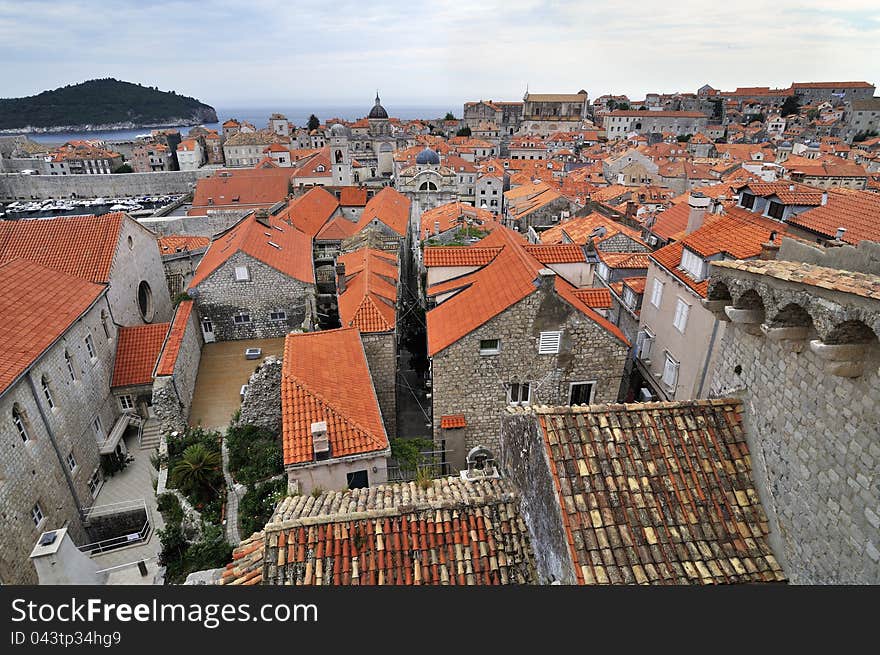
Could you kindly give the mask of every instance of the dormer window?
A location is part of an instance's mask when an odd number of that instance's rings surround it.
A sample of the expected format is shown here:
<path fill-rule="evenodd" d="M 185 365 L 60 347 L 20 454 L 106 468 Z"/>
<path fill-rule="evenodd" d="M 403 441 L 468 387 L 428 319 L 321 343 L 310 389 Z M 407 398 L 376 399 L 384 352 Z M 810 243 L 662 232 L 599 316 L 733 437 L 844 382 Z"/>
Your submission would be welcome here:
<path fill-rule="evenodd" d="M 683 248 L 681 264 L 681 268 L 697 281 L 703 280 L 706 276 L 707 265 L 702 257 L 687 248 Z"/>

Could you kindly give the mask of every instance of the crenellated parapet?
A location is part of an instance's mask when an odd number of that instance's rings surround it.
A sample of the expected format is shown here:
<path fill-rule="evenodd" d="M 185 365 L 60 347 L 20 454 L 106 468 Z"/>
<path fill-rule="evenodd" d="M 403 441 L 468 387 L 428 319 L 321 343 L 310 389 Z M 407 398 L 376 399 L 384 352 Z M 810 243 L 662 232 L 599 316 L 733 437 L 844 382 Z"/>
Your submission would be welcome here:
<path fill-rule="evenodd" d="M 801 352 L 808 348 L 825 362 L 826 373 L 842 377 L 858 377 L 863 374 L 865 363 L 878 354 L 878 336 L 880 332 L 880 277 L 864 273 L 845 271 L 799 262 L 774 260 L 712 262 L 707 297 L 702 304 L 720 320 L 727 321 L 756 337 L 782 342 L 792 352 Z"/>

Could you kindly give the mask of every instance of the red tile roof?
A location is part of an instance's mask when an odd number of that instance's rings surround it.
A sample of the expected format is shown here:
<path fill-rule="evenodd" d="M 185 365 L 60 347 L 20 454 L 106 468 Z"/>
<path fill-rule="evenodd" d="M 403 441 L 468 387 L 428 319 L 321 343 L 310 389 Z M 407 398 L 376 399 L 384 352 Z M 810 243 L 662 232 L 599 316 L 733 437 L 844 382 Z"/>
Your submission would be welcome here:
<path fill-rule="evenodd" d="M 860 241 L 865 240 L 880 242 L 880 194 L 872 192 L 841 189 L 828 190 L 827 204 L 806 211 L 789 219 L 791 224 L 830 238 L 834 237 L 839 227 L 847 228 L 842 240 L 851 244 L 856 244 Z"/>
<path fill-rule="evenodd" d="M 401 236 L 405 236 L 409 225 L 411 202 L 407 197 L 390 187 L 385 187 L 367 202 L 357 226 L 358 233 L 376 218 Z"/>
<path fill-rule="evenodd" d="M 458 227 L 463 227 L 470 225 L 489 231 L 498 223 L 494 214 L 488 210 L 474 207 L 466 203 L 454 201 L 423 212 L 420 219 L 421 233 L 422 238 L 428 238 L 435 233 L 436 224 L 439 224 L 439 231 L 443 232 Z"/>
<path fill-rule="evenodd" d="M 341 255 L 337 258 L 337 264 L 341 263 L 345 265 L 345 291 L 338 295 L 339 314 L 343 327 L 356 327 L 362 332 L 385 332 L 394 330 L 396 322 L 397 284 L 398 279 L 397 258 L 394 253 L 367 248 L 361 248 L 352 252 Z"/>
<path fill-rule="evenodd" d="M 768 521 L 752 481 L 749 451 L 741 421 L 741 400 L 722 400 L 620 405 L 598 405 L 567 408 L 534 408 L 542 431 L 577 581 L 581 584 L 723 584 L 785 581 L 784 575 L 768 543 Z"/>
<path fill-rule="evenodd" d="M 355 327 L 342 329 L 287 335 L 285 343 L 281 386 L 284 465 L 302 464 L 314 461 L 313 440 L 310 426 L 315 422 L 326 421 L 331 458 L 368 453 L 380 453 L 390 448 L 359 333 Z"/>
<path fill-rule="evenodd" d="M 342 206 L 352 207 L 359 206 L 361 207 L 366 205 L 368 200 L 368 190 L 364 187 L 357 187 L 347 186 L 340 189 L 339 205 Z"/>
<path fill-rule="evenodd" d="M 153 324 L 119 328 L 115 364 L 110 387 L 118 387 L 149 384 L 154 380 L 152 375 L 170 327 L 170 323 Z"/>
<path fill-rule="evenodd" d="M 548 245 L 536 244 L 530 244 L 525 246 L 526 251 L 543 264 L 586 263 L 586 256 L 581 245 L 572 244 L 552 244 Z"/>
<path fill-rule="evenodd" d="M 466 420 L 464 414 L 456 414 L 452 415 L 445 415 L 441 417 L 441 429 L 454 429 L 463 428 L 467 426 Z"/>
<path fill-rule="evenodd" d="M 643 276 L 639 276 L 635 277 L 627 277 L 622 280 L 623 284 L 631 289 L 637 294 L 643 294 L 645 290 L 647 277 Z"/>
<path fill-rule="evenodd" d="M 605 232 L 603 236 L 594 236 L 594 243 L 598 244 L 619 234 L 623 234 L 645 248 L 647 247 L 642 240 L 639 231 L 629 227 L 597 212 L 585 216 L 571 218 L 540 233 L 541 243 L 548 244 L 568 242 L 583 245 L 588 242 L 590 234 L 597 230 L 604 228 Z"/>
<path fill-rule="evenodd" d="M 191 209 L 186 212 L 190 215 L 206 215 L 209 209 L 219 209 L 269 207 L 287 197 L 290 180 L 290 168 L 264 168 L 233 169 L 216 172 L 210 177 L 198 180 Z"/>
<path fill-rule="evenodd" d="M 501 252 L 502 247 L 494 247 L 490 248 L 475 246 L 467 247 L 453 246 L 445 247 L 425 247 L 424 252 L 424 266 L 429 267 L 456 267 L 485 266 Z"/>
<path fill-rule="evenodd" d="M 599 259 L 612 269 L 647 269 L 649 262 L 649 255 L 646 253 L 615 253 L 600 251 L 596 251 Z"/>
<path fill-rule="evenodd" d="M 335 196 L 321 187 L 314 187 L 303 195 L 289 202 L 287 208 L 278 214 L 278 218 L 282 220 L 288 219 L 293 222 L 293 225 L 312 238 L 321 230 L 338 208 L 339 204 Z"/>
<path fill-rule="evenodd" d="M 89 215 L 64 217 L 49 219 L 34 219 L 0 222 L 0 263 L 19 258 L 24 258 L 64 273 L 97 283 L 109 283 L 110 271 L 118 244 L 120 231 L 125 215 L 120 212 L 98 216 Z"/>
<path fill-rule="evenodd" d="M 155 371 L 155 376 L 164 376 L 173 375 L 179 353 L 192 312 L 193 300 L 184 300 L 177 307 L 161 352 Z"/>
<path fill-rule="evenodd" d="M 268 217 L 269 227 L 259 222 L 252 212 L 226 231 L 216 236 L 200 262 L 189 288 L 194 288 L 221 266 L 235 253 L 242 252 L 291 277 L 310 284 L 315 284 L 311 240 L 307 235 L 274 216 Z"/>
<path fill-rule="evenodd" d="M 749 182 L 738 187 L 738 191 L 747 187 L 753 195 L 764 197 L 776 196 L 785 204 L 816 206 L 821 205 L 823 191 L 812 186 L 791 183 L 787 182 Z"/>
<path fill-rule="evenodd" d="M 314 238 L 318 241 L 341 241 L 355 235 L 358 231 L 358 224 L 343 216 L 335 216 L 323 226 Z"/>
<path fill-rule="evenodd" d="M 4 391 L 57 339 L 106 291 L 107 287 L 19 258 L 0 264 L 0 394 Z"/>
<path fill-rule="evenodd" d="M 178 235 L 169 235 L 158 239 L 158 243 L 161 254 L 172 254 L 178 252 L 189 251 L 207 247 L 210 243 L 210 237 Z"/>
<path fill-rule="evenodd" d="M 601 288 L 585 288 L 577 289 L 572 293 L 589 307 L 596 309 L 611 309 L 612 303 L 610 291 L 606 288 Z"/>
<path fill-rule="evenodd" d="M 489 246 L 501 246 L 502 250 L 489 264 L 476 271 L 457 279 L 435 286 L 427 291 L 433 296 L 440 290 L 463 289 L 427 313 L 428 353 L 433 356 L 517 302 L 536 291 L 535 281 L 543 265 L 526 251 L 521 236 L 507 228 L 499 227 L 480 243 Z M 618 328 L 599 315 L 574 294 L 575 288 L 556 275 L 555 286 L 557 294 L 622 341 L 627 341 Z"/>

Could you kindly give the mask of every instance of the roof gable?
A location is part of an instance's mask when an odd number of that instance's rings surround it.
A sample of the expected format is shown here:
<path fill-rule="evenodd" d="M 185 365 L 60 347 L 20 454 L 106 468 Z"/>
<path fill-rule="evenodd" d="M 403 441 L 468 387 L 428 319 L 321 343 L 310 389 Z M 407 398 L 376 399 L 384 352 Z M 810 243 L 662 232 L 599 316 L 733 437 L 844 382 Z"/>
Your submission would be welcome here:
<path fill-rule="evenodd" d="M 153 372 L 155 368 L 167 334 L 171 325 L 170 323 L 153 324 L 119 328 L 113 375 L 110 387 L 118 387 L 150 384 L 153 379 Z"/>

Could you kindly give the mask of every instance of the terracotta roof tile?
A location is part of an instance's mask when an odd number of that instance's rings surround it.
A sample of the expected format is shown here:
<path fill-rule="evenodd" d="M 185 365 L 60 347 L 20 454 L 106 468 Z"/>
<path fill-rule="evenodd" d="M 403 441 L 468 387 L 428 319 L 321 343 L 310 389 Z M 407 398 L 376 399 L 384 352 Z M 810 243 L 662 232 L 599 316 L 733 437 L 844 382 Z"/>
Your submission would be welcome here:
<path fill-rule="evenodd" d="M 87 215 L 45 219 L 33 219 L 13 221 L 0 221 L 0 263 L 19 258 L 24 258 L 64 273 L 97 283 L 109 282 L 110 271 L 119 240 L 120 229 L 125 216 L 122 212 L 99 216 Z"/>
<path fill-rule="evenodd" d="M 364 187 L 357 187 L 348 186 L 340 188 L 339 206 L 358 206 L 362 207 L 366 205 L 368 201 L 368 190 Z"/>
<path fill-rule="evenodd" d="M 750 260 L 748 261 L 724 261 L 712 263 L 713 269 L 732 269 L 766 276 L 793 283 L 847 293 L 880 301 L 880 276 L 819 266 L 806 263 L 781 260 Z"/>
<path fill-rule="evenodd" d="M 854 245 L 863 240 L 880 242 L 880 194 L 867 191 L 858 191 L 842 189 L 828 190 L 827 204 L 805 211 L 787 220 L 790 224 L 803 228 L 830 238 L 834 237 L 839 227 L 847 228 L 842 240 Z"/>
<path fill-rule="evenodd" d="M 749 452 L 741 421 L 741 401 L 723 400 L 535 409 L 541 427 L 578 582 L 582 584 L 712 584 L 780 582 L 785 579 L 768 543 L 768 521 L 752 482 Z"/>
<path fill-rule="evenodd" d="M 541 242 L 545 244 L 563 243 L 568 242 L 583 245 L 587 243 L 591 234 L 604 229 L 604 234 L 600 236 L 594 236 L 594 243 L 598 244 L 619 234 L 623 234 L 633 240 L 640 246 L 647 249 L 647 245 L 642 241 L 639 231 L 622 224 L 598 213 L 594 212 L 586 216 L 571 218 L 540 233 Z"/>
<path fill-rule="evenodd" d="M 602 287 L 600 288 L 583 288 L 574 290 L 573 294 L 580 299 L 583 303 L 592 308 L 597 309 L 609 309 L 612 307 L 611 294 L 607 288 Z"/>
<path fill-rule="evenodd" d="M 341 263 L 345 265 L 345 290 L 338 295 L 339 313 L 343 327 L 356 327 L 362 332 L 386 332 L 395 330 L 396 320 L 397 288 L 398 277 L 397 258 L 394 253 L 367 248 L 361 248 L 352 252 L 340 255 L 337 259 L 337 264 Z"/>
<path fill-rule="evenodd" d="M 424 266 L 429 267 L 454 267 L 485 266 L 501 252 L 502 247 L 487 248 L 476 246 L 467 247 L 455 246 L 445 247 L 425 247 L 424 252 Z"/>
<path fill-rule="evenodd" d="M 258 221 L 255 214 L 251 213 L 226 231 L 215 236 L 207 251 L 204 255 L 189 286 L 191 290 L 206 279 L 235 253 L 242 252 L 291 277 L 310 284 L 315 284 L 311 240 L 307 235 L 277 217 L 271 216 L 267 218 L 269 227 Z"/>
<path fill-rule="evenodd" d="M 290 220 L 294 226 L 309 236 L 314 237 L 327 223 L 339 207 L 336 197 L 321 187 L 314 187 L 303 195 L 289 202 L 287 207 L 277 215 L 280 220 Z"/>
<path fill-rule="evenodd" d="M 284 460 L 286 465 L 314 462 L 313 439 L 310 426 L 315 422 L 326 421 L 331 458 L 381 451 L 390 448 L 360 337 L 357 328 L 342 329 L 287 335 L 285 342 L 281 388 Z"/>
<path fill-rule="evenodd" d="M 158 238 L 158 243 L 161 255 L 172 254 L 178 252 L 191 251 L 207 247 L 210 243 L 210 237 L 179 235 L 171 235 Z"/>
<path fill-rule="evenodd" d="M 16 379 L 106 291 L 107 287 L 19 258 L 0 264 L 0 356 L 0 394 Z"/>
<path fill-rule="evenodd" d="M 179 353 L 192 312 L 193 306 L 193 300 L 183 300 L 177 307 L 163 346 L 156 368 L 155 375 L 160 376 L 173 375 Z"/>
<path fill-rule="evenodd" d="M 436 224 L 439 224 L 439 231 L 444 232 L 458 226 L 463 227 L 467 225 L 472 225 L 489 231 L 497 224 L 497 219 L 492 212 L 457 201 L 454 201 L 423 212 L 420 219 L 421 231 L 422 238 L 428 238 L 435 233 Z"/>
<path fill-rule="evenodd" d="M 411 202 L 407 197 L 390 187 L 385 187 L 367 202 L 356 230 L 361 231 L 376 218 L 401 236 L 405 236 L 409 223 Z"/>
<path fill-rule="evenodd" d="M 525 246 L 525 250 L 536 259 L 544 264 L 582 263 L 586 263 L 586 256 L 581 245 L 573 244 L 551 244 L 547 245 L 539 244 L 530 244 Z"/>
<path fill-rule="evenodd" d="M 153 324 L 119 328 L 115 362 L 111 387 L 117 387 L 150 384 L 153 379 L 153 372 L 155 367 L 171 324 L 166 323 Z"/>
<path fill-rule="evenodd" d="M 647 269 L 649 262 L 649 253 L 615 253 L 598 251 L 597 254 L 600 260 L 606 264 L 610 269 Z"/>
<path fill-rule="evenodd" d="M 464 414 L 457 414 L 453 415 L 445 415 L 441 417 L 441 429 L 454 429 L 463 428 L 467 426 L 466 420 Z"/>
<path fill-rule="evenodd" d="M 217 209 L 269 207 L 286 198 L 290 182 L 291 168 L 268 168 L 234 169 L 219 171 L 208 177 L 197 181 L 192 206 L 187 215 L 206 215 L 209 209 Z"/>

